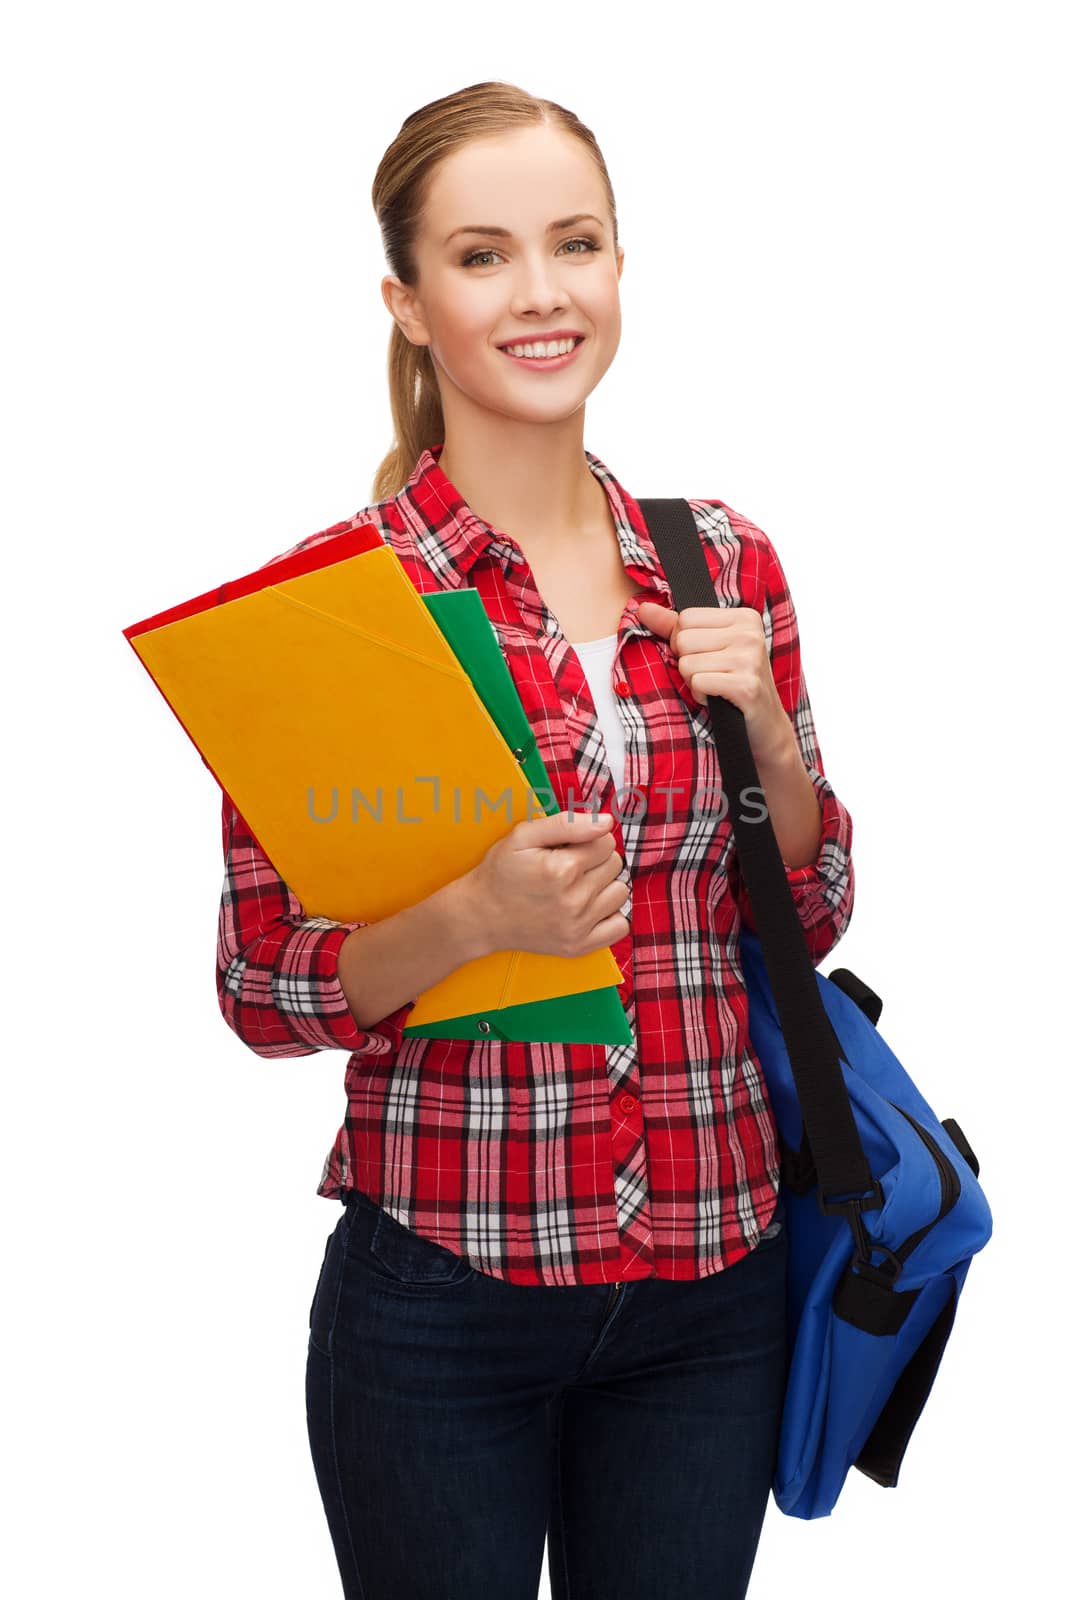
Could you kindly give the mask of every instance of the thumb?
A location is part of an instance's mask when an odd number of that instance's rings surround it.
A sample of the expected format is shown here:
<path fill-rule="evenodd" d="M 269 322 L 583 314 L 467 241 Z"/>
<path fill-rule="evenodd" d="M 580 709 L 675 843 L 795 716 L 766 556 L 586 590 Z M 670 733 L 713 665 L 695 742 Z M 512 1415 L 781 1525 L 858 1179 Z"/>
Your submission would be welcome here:
<path fill-rule="evenodd" d="M 678 612 L 654 602 L 645 601 L 638 604 L 637 613 L 642 624 L 661 637 L 669 639 L 677 626 Z"/>
<path fill-rule="evenodd" d="M 596 814 L 580 810 L 571 811 L 562 808 L 554 813 L 518 822 L 514 830 L 519 848 L 551 847 L 558 844 L 575 842 L 575 838 L 591 838 L 608 831 L 615 821 L 613 813 Z"/>

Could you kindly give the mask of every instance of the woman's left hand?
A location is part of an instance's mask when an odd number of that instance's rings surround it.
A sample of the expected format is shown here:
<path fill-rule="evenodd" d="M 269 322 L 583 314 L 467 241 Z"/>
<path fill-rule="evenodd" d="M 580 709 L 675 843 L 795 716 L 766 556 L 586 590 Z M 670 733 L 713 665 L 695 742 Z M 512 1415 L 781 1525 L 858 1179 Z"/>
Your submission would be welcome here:
<path fill-rule="evenodd" d="M 782 704 L 771 669 L 761 614 L 751 607 L 689 607 L 680 613 L 647 600 L 637 607 L 638 620 L 658 636 L 667 639 L 678 661 L 679 670 L 699 704 L 707 704 L 708 694 L 723 695 L 742 711 L 755 763 L 777 760 L 795 737 L 792 721 Z"/>

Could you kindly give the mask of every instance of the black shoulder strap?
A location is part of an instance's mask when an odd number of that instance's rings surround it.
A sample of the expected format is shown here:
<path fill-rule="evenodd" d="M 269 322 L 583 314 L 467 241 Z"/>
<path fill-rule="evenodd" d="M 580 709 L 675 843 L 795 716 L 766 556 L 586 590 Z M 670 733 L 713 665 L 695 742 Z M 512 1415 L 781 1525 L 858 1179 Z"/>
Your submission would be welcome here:
<path fill-rule="evenodd" d="M 882 1205 L 881 1188 L 872 1175 L 858 1132 L 843 1075 L 842 1060 L 847 1062 L 821 998 L 815 972 L 766 806 L 742 711 L 724 696 L 708 695 L 708 707 L 726 797 L 733 821 L 740 867 L 749 896 L 793 1074 L 806 1133 L 816 1171 L 820 1207 L 824 1213 L 845 1213 L 859 1239 L 857 1211 Z M 684 499 L 640 499 L 639 504 L 658 553 L 676 610 L 720 605 L 691 505 Z"/>

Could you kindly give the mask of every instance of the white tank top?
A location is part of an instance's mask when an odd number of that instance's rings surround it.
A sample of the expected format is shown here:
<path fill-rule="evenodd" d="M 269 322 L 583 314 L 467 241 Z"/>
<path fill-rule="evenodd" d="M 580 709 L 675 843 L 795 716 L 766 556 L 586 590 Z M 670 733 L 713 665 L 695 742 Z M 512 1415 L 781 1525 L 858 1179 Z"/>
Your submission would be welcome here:
<path fill-rule="evenodd" d="M 624 778 L 624 732 L 611 679 L 611 671 L 617 643 L 617 635 L 613 634 L 605 638 L 571 645 L 580 659 L 593 699 L 600 730 L 605 743 L 608 762 L 617 789 L 622 789 Z"/>

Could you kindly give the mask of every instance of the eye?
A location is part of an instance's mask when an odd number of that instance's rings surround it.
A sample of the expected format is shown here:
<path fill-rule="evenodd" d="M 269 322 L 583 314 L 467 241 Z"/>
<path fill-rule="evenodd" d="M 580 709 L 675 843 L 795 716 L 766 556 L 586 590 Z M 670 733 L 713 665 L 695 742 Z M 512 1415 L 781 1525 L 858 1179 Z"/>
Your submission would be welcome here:
<path fill-rule="evenodd" d="M 561 250 L 568 244 L 582 244 L 588 246 L 588 252 L 579 251 L 566 253 L 575 254 L 594 253 L 603 248 L 593 240 L 586 238 L 574 238 L 566 241 L 560 246 Z M 488 248 L 473 251 L 461 261 L 461 266 L 466 267 L 473 265 L 481 257 L 500 254 L 494 249 Z"/>

